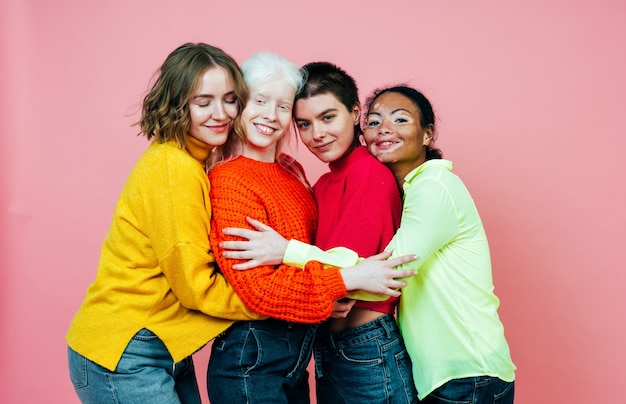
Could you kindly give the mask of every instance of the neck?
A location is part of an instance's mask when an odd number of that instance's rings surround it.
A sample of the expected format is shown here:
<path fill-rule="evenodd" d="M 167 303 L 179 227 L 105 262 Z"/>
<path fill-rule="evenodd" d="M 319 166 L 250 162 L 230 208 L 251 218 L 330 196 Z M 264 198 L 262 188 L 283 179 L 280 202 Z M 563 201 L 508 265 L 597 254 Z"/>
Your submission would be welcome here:
<path fill-rule="evenodd" d="M 276 144 L 273 144 L 267 147 L 263 147 L 259 148 L 248 143 L 244 145 L 242 155 L 251 159 L 263 162 L 275 162 L 276 154 Z"/>
<path fill-rule="evenodd" d="M 408 162 L 403 164 L 399 163 L 395 163 L 388 164 L 388 168 L 391 170 L 395 177 L 397 184 L 401 189 L 404 183 L 406 175 L 424 163 L 426 160 L 424 157 L 414 161 Z"/>

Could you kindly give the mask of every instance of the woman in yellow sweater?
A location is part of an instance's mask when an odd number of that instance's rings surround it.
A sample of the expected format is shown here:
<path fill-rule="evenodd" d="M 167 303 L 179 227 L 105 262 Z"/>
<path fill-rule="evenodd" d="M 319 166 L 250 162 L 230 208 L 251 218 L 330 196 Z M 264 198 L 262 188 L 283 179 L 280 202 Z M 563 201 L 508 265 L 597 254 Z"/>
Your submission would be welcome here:
<path fill-rule="evenodd" d="M 209 45 L 187 43 L 174 50 L 161 66 L 158 78 L 144 99 L 140 121 L 141 133 L 153 141 L 133 169 L 120 195 L 111 224 L 103 245 L 96 278 L 88 289 L 83 303 L 74 318 L 67 335 L 70 377 L 82 403 L 201 403 L 191 355 L 237 320 L 246 320 L 264 318 L 248 309 L 226 281 L 216 270 L 208 239 L 211 211 L 205 165 L 213 149 L 224 144 L 247 98 L 247 90 L 237 63 L 220 49 Z"/>

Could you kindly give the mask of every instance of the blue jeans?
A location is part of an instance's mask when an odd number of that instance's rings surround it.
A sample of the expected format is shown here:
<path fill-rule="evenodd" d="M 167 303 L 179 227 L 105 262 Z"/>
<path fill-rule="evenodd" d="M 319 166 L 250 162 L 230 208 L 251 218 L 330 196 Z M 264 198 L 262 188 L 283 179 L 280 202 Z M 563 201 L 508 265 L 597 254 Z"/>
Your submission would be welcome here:
<path fill-rule="evenodd" d="M 514 382 L 507 382 L 495 377 L 483 376 L 458 379 L 453 379 L 432 392 L 420 402 L 424 404 L 512 404 L 514 400 Z"/>
<path fill-rule="evenodd" d="M 136 333 L 127 346 L 116 368 L 113 372 L 87 359 L 68 347 L 68 361 L 71 380 L 78 396 L 82 403 L 97 404 L 179 404 L 197 404 L 201 403 L 192 357 L 187 358 L 180 362 L 174 364 L 169 351 L 158 337 L 146 328 Z"/>
<path fill-rule="evenodd" d="M 218 404 L 225 403 L 231 404 L 248 403 L 310 403 L 307 368 L 310 360 L 317 325 L 298 324 L 272 319 L 257 321 L 244 321 L 236 323 L 214 340 L 207 375 L 207 386 L 210 402 Z"/>
<path fill-rule="evenodd" d="M 323 327 L 318 333 L 315 347 L 317 394 L 317 403 L 417 403 L 417 393 L 413 383 L 411 362 L 399 331 L 394 316 L 387 314 L 371 322 L 336 333 L 331 333 Z"/>

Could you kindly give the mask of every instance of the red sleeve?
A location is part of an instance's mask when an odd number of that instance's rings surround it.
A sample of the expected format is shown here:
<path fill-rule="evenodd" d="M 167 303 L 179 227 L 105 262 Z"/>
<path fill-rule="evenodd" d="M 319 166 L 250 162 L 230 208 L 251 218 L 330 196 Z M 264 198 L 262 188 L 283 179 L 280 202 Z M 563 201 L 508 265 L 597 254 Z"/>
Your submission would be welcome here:
<path fill-rule="evenodd" d="M 304 269 L 285 265 L 275 266 L 263 266 L 243 271 L 234 270 L 232 266 L 242 261 L 229 259 L 223 257 L 223 249 L 218 246 L 221 241 L 234 238 L 222 235 L 222 228 L 231 227 L 250 228 L 245 219 L 247 215 L 271 226 L 266 207 L 261 196 L 243 181 L 250 178 L 250 174 L 243 176 L 228 170 L 228 163 L 210 172 L 211 191 L 210 195 L 213 213 L 211 228 L 210 242 L 220 269 L 247 307 L 260 314 L 283 320 L 302 323 L 316 323 L 328 319 L 333 309 L 333 301 L 346 295 L 346 290 L 338 268 L 324 269 L 319 262 L 309 262 Z"/>

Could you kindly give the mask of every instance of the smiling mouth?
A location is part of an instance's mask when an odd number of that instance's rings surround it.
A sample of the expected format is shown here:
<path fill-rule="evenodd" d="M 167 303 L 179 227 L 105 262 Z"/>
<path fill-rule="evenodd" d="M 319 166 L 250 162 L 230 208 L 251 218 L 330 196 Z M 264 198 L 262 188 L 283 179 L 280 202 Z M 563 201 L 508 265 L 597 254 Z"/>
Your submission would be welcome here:
<path fill-rule="evenodd" d="M 228 130 L 230 126 L 230 123 L 223 123 L 225 124 L 215 125 L 207 125 L 207 127 L 211 130 L 215 132 L 222 132 Z"/>
<path fill-rule="evenodd" d="M 323 145 L 317 146 L 315 146 L 315 149 L 319 151 L 324 151 L 328 150 L 331 146 L 333 142 L 331 142 Z"/>
<path fill-rule="evenodd" d="M 376 144 L 376 145 L 378 148 L 385 149 L 389 148 L 396 144 L 398 142 L 390 141 L 382 141 L 377 143 Z"/>
<path fill-rule="evenodd" d="M 255 128 L 261 133 L 267 135 L 272 135 L 276 130 L 276 129 L 269 127 L 265 125 L 258 124 L 254 124 Z"/>

